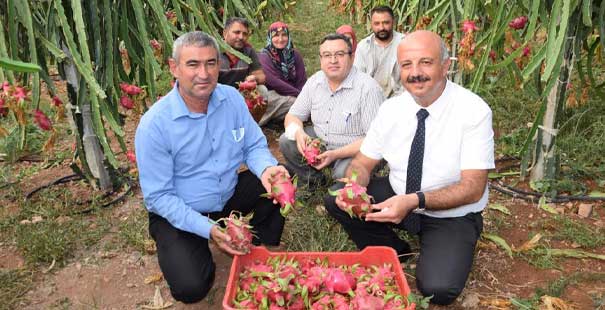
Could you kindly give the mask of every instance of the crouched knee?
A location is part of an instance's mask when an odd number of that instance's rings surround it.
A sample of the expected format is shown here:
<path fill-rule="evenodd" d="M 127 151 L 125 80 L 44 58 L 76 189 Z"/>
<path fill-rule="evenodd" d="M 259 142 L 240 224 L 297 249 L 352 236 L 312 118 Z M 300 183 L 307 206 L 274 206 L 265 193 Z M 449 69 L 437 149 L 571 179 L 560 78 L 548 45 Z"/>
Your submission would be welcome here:
<path fill-rule="evenodd" d="M 201 300 L 206 297 L 213 285 L 214 277 L 214 271 L 207 276 L 208 277 L 193 278 L 170 285 L 171 294 L 175 300 L 185 303 L 195 303 Z"/>
<path fill-rule="evenodd" d="M 441 283 L 427 284 L 423 284 L 417 283 L 419 289 L 423 296 L 432 296 L 430 303 L 441 305 L 448 305 L 454 302 L 461 293 L 463 288 L 459 288 L 442 285 Z"/>

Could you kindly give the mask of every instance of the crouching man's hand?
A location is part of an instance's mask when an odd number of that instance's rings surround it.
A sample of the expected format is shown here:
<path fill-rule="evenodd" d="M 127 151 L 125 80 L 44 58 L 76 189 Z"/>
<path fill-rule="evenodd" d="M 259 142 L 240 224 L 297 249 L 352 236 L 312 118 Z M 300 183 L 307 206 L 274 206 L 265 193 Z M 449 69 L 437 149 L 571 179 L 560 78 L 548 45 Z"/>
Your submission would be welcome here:
<path fill-rule="evenodd" d="M 372 205 L 372 209 L 379 212 L 373 212 L 366 215 L 366 221 L 387 222 L 398 224 L 413 210 L 418 206 L 418 197 L 414 194 L 407 194 L 405 195 L 396 195 L 380 203 Z"/>
<path fill-rule="evenodd" d="M 231 238 L 220 230 L 218 225 L 214 224 L 210 231 L 210 239 L 215 242 L 220 249 L 225 252 L 231 255 L 245 255 L 246 253 L 239 251 L 235 250 L 231 245 Z"/>
<path fill-rule="evenodd" d="M 284 166 L 278 165 L 279 166 L 274 166 L 268 167 L 264 170 L 261 176 L 261 182 L 267 193 L 271 193 L 271 185 L 269 181 L 269 178 L 274 175 L 275 175 L 279 172 L 283 172 L 286 176 L 287 178 L 291 178 L 287 170 Z M 274 203 L 276 203 L 275 200 Z"/>

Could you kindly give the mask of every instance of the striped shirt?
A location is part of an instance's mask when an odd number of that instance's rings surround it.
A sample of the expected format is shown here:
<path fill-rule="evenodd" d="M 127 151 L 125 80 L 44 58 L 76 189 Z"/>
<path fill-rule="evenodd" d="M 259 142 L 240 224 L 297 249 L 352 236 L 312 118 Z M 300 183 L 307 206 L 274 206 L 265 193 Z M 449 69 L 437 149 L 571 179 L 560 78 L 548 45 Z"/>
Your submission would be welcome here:
<path fill-rule="evenodd" d="M 384 100 L 382 90 L 376 81 L 367 74 L 359 71 L 353 67 L 346 78 L 333 93 L 329 87 L 327 79 L 323 71 L 316 72 L 306 83 L 289 112 L 304 122 L 310 118 L 317 136 L 325 143 L 328 150 L 332 150 L 345 146 L 366 135 L 380 105 Z"/>

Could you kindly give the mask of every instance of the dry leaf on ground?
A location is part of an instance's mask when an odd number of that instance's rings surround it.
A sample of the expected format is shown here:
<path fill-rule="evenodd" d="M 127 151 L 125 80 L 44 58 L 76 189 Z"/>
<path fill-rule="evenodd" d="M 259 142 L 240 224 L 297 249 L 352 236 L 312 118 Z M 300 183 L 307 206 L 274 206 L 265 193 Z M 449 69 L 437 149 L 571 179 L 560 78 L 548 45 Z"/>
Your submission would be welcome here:
<path fill-rule="evenodd" d="M 566 302 L 559 298 L 546 295 L 545 295 L 541 297 L 541 300 L 543 304 L 540 308 L 542 310 L 570 310 L 574 309 L 574 307 L 566 303 Z"/>
<path fill-rule="evenodd" d="M 171 302 L 165 302 L 161 294 L 160 286 L 156 286 L 154 295 L 153 300 L 151 305 L 143 305 L 142 308 L 147 309 L 157 310 L 164 309 L 171 307 L 172 307 L 173 303 Z"/>
<path fill-rule="evenodd" d="M 521 252 L 529 250 L 534 248 L 538 243 L 542 236 L 539 232 L 535 235 L 529 240 L 527 241 L 518 248 L 514 248 L 513 246 L 513 251 L 517 252 Z"/>
<path fill-rule="evenodd" d="M 163 277 L 162 273 L 157 273 L 152 275 L 151 275 L 145 278 L 144 281 L 145 284 L 149 284 L 161 281 Z"/>

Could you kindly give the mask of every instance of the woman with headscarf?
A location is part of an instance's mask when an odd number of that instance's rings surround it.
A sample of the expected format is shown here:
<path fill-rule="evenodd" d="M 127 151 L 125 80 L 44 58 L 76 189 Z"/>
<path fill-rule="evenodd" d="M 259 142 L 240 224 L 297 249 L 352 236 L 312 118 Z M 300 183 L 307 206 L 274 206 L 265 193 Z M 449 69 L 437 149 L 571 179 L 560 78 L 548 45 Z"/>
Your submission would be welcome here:
<path fill-rule="evenodd" d="M 336 31 L 336 33 L 341 34 L 347 36 L 351 41 L 352 47 L 352 51 L 354 54 L 357 46 L 357 41 L 355 33 L 353 29 L 350 25 L 343 25 L 339 27 L 338 27 Z"/>
<path fill-rule="evenodd" d="M 270 120 L 282 121 L 289 109 L 302 89 L 307 79 L 304 63 L 301 55 L 293 46 L 288 27 L 284 22 L 276 22 L 270 25 L 267 35 L 267 42 L 265 48 L 259 53 L 259 59 L 266 77 L 265 85 L 268 90 L 267 97 L 268 105 L 267 110 L 258 124 L 262 126 Z"/>

